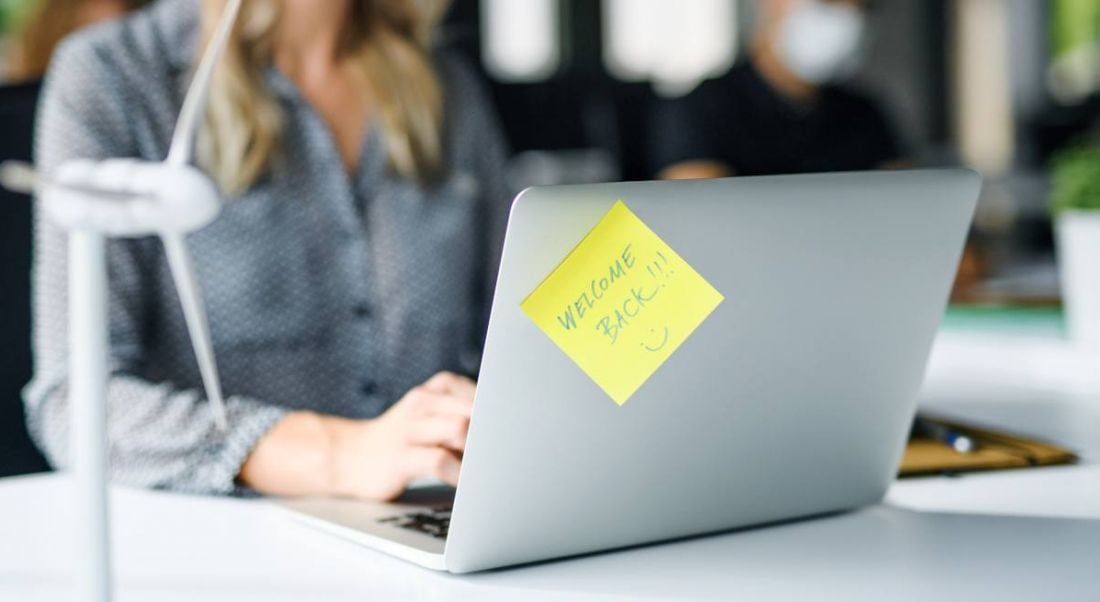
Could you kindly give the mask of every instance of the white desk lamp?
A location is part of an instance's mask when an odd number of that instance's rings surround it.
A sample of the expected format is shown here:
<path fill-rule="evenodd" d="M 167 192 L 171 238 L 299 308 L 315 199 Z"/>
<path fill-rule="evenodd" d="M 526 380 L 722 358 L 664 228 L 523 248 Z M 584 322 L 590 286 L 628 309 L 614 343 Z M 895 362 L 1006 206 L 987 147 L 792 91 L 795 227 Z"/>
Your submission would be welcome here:
<path fill-rule="evenodd" d="M 78 590 L 86 600 L 109 601 L 111 593 L 107 468 L 108 454 L 106 403 L 109 352 L 106 237 L 161 236 L 205 387 L 219 429 L 226 430 L 227 420 L 203 300 L 184 236 L 211 223 L 220 212 L 221 200 L 216 187 L 207 176 L 190 164 L 195 135 L 213 72 L 235 24 L 242 0 L 228 0 L 185 98 L 166 160 L 158 163 L 133 159 L 75 160 L 64 162 L 53 175 L 38 178 L 29 166 L 9 162 L 0 167 L 0 183 L 13 190 L 38 194 L 47 217 L 69 232 L 69 305 L 71 440 L 72 467 L 82 511 L 78 516 Z"/>

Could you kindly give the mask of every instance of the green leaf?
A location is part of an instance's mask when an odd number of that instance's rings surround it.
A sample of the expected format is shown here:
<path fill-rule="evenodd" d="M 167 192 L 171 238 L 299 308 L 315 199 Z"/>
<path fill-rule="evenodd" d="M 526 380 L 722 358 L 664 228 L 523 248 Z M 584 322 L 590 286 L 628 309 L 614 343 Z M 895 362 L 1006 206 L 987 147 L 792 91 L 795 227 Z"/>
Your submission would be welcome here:
<path fill-rule="evenodd" d="M 7 33 L 13 25 L 17 22 L 36 0 L 0 0 L 0 33 Z"/>
<path fill-rule="evenodd" d="M 1055 214 L 1071 210 L 1100 210 L 1100 145 L 1088 144 L 1069 148 L 1058 153 L 1051 162 L 1052 176 L 1051 208 Z"/>

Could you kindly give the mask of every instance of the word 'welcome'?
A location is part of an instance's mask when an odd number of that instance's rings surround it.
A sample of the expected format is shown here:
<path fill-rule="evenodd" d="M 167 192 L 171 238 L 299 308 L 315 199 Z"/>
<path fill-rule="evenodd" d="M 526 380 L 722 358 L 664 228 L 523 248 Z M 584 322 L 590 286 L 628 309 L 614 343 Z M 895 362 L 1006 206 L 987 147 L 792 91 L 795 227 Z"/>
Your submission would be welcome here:
<path fill-rule="evenodd" d="M 608 266 L 597 277 L 589 279 L 587 285 L 557 316 L 558 323 L 567 331 L 578 328 L 580 324 L 585 322 L 585 316 L 600 315 L 595 327 L 613 343 L 617 341 L 619 332 L 655 298 L 659 288 L 646 289 L 636 286 L 625 288 L 620 292 L 616 284 L 622 282 L 635 267 L 637 262 L 632 250 L 633 244 L 627 244 Z M 595 312 L 598 306 L 601 311 Z"/>

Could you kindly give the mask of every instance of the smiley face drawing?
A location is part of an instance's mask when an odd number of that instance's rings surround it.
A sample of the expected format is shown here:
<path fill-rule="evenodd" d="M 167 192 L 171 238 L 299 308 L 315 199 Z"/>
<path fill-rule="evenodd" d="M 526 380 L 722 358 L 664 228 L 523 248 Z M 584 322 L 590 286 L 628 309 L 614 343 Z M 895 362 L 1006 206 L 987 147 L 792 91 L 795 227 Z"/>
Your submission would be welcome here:
<path fill-rule="evenodd" d="M 650 345 L 645 342 L 641 343 L 642 347 L 651 352 L 655 352 L 659 351 L 665 347 L 669 340 L 669 329 L 667 326 L 663 328 L 663 336 L 658 344 L 654 345 Z M 650 334 L 656 334 L 656 329 L 650 329 Z"/>

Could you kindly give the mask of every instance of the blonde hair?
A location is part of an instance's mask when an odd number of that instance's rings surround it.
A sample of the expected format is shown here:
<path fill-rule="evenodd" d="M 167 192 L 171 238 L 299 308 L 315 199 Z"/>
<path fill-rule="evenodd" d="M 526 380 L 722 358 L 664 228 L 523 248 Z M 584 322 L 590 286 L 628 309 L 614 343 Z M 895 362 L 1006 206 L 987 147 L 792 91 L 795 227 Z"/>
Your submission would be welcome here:
<path fill-rule="evenodd" d="M 443 159 L 442 126 L 442 91 L 431 57 L 432 35 L 448 4 L 447 0 L 352 0 L 341 38 L 338 59 L 360 76 L 373 111 L 378 115 L 390 167 L 402 177 L 421 184 L 429 184 L 441 176 Z M 276 29 L 280 18 L 279 0 L 245 0 L 239 19 L 211 86 L 205 120 L 198 142 L 199 161 L 226 193 L 236 195 L 253 185 L 278 160 L 284 133 L 283 108 L 267 87 L 262 74 L 273 62 Z M 209 40 L 225 0 L 204 0 L 203 40 Z"/>

